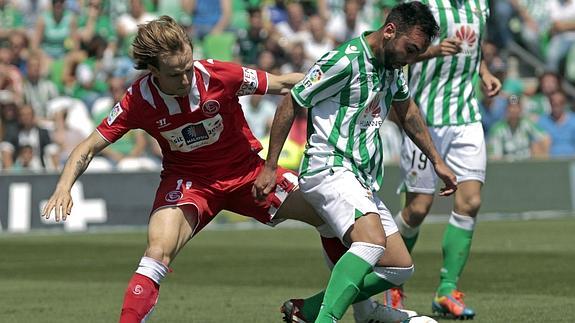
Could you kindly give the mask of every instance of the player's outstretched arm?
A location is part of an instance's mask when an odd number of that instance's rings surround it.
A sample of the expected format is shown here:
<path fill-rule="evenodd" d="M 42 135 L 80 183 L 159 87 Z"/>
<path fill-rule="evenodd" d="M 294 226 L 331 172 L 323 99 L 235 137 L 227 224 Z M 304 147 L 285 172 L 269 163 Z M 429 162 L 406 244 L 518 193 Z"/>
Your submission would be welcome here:
<path fill-rule="evenodd" d="M 49 218 L 53 209 L 55 212 L 55 219 L 58 223 L 61 218 L 64 222 L 71 211 L 73 203 L 70 192 L 73 185 L 77 179 L 86 169 L 93 157 L 110 144 L 95 130 L 91 135 L 79 144 L 71 153 L 66 163 L 54 192 L 42 210 L 42 216 Z"/>
<path fill-rule="evenodd" d="M 409 137 L 429 159 L 434 167 L 436 174 L 441 178 L 445 185 L 440 191 L 440 195 L 445 196 L 453 194 L 457 188 L 457 182 L 456 177 L 443 160 L 437 151 L 434 145 L 426 125 L 422 117 L 418 107 L 410 97 L 408 100 L 394 102 L 393 109 L 400 124 Z"/>
<path fill-rule="evenodd" d="M 291 73 L 283 75 L 276 75 L 268 73 L 268 89 L 267 94 L 287 94 L 296 83 L 303 79 L 304 74 L 298 73 Z"/>
<path fill-rule="evenodd" d="M 257 199 L 264 199 L 272 190 L 276 184 L 276 173 L 279 157 L 284 144 L 293 123 L 297 110 L 302 108 L 294 101 L 292 95 L 286 95 L 282 100 L 275 114 L 271 129 L 268 152 L 265 166 L 256 179 L 253 186 L 252 191 L 253 196 Z"/>

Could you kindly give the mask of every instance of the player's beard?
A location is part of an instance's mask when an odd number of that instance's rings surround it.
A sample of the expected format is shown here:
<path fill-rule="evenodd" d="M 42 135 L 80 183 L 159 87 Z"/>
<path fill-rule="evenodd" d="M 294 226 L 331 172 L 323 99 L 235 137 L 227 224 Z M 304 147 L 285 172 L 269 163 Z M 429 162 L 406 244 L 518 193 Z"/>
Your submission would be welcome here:
<path fill-rule="evenodd" d="M 384 49 L 384 67 L 389 70 L 392 70 L 396 68 L 393 65 L 399 60 L 397 60 L 397 56 L 393 46 L 394 41 L 392 40 L 391 40 L 385 44 Z"/>

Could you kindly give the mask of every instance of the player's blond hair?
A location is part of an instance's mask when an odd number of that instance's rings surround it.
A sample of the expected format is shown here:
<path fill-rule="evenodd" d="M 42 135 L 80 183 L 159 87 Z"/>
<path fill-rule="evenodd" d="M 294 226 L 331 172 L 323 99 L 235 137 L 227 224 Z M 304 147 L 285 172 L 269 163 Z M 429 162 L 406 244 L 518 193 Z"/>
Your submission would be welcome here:
<path fill-rule="evenodd" d="M 147 69 L 150 64 L 158 69 L 159 63 L 159 57 L 166 54 L 175 53 L 183 51 L 188 44 L 192 49 L 192 44 L 184 29 L 172 18 L 166 15 L 164 15 L 159 18 L 138 26 L 138 32 L 132 44 L 133 52 L 133 57 L 135 61 L 135 69 L 140 70 Z"/>

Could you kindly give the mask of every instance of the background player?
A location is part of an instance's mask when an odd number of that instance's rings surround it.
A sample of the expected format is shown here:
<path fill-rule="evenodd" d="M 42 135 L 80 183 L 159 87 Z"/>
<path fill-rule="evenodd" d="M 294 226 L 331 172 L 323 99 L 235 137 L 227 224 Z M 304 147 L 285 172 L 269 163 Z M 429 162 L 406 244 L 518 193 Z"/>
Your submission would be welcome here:
<path fill-rule="evenodd" d="M 469 255 L 476 218 L 481 202 L 480 190 L 485 178 L 486 154 L 481 118 L 475 93 L 476 79 L 480 78 L 488 96 L 495 96 L 501 88 L 501 82 L 491 74 L 481 59 L 481 44 L 489 11 L 488 1 L 448 1 L 431 0 L 427 2 L 441 29 L 440 36 L 419 59 L 420 63 L 410 66 L 410 88 L 428 126 L 435 144 L 441 155 L 457 176 L 458 189 L 455 195 L 453 208 L 443 240 L 443 264 L 440 275 L 440 283 L 432 304 L 435 312 L 462 318 L 472 318 L 476 313 L 463 302 L 463 294 L 457 290 L 457 282 Z M 432 205 L 437 177 L 427 157 L 408 137 L 404 136 L 403 150 L 401 155 L 402 187 L 407 192 L 405 207 L 394 219 L 409 251 L 412 250 L 417 238 L 420 226 Z M 400 289 L 387 291 L 384 303 L 401 306 L 403 295 Z"/>

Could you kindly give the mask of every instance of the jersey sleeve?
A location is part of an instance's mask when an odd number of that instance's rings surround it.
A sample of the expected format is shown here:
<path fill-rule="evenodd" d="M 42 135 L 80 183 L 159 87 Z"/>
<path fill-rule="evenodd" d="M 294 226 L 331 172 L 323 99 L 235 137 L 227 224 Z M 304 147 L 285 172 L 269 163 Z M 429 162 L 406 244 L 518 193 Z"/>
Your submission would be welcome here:
<path fill-rule="evenodd" d="M 106 141 L 113 143 L 122 137 L 129 130 L 137 128 L 133 115 L 130 111 L 133 105 L 133 99 L 130 93 L 128 92 L 121 101 L 116 103 L 107 116 L 98 126 L 96 130 L 99 132 Z"/>
<path fill-rule="evenodd" d="M 351 75 L 351 63 L 348 57 L 344 56 L 337 58 L 340 52 L 330 52 L 316 62 L 307 73 L 305 77 L 292 88 L 291 92 L 292 96 L 300 106 L 307 108 L 311 108 L 321 102 L 338 94 L 349 82 Z M 330 54 L 335 53 L 335 55 Z"/>
<path fill-rule="evenodd" d="M 398 91 L 394 94 L 393 101 L 404 101 L 410 98 L 410 93 L 408 85 L 404 75 L 403 71 L 399 70 L 397 76 L 396 80 L 396 84 L 398 89 Z"/>
<path fill-rule="evenodd" d="M 268 76 L 266 72 L 261 70 L 245 67 L 237 64 L 226 62 L 216 61 L 214 60 L 211 68 L 213 69 L 214 75 L 218 75 L 223 84 L 230 95 L 240 96 L 257 94 L 262 95 L 267 93 L 268 85 Z"/>

